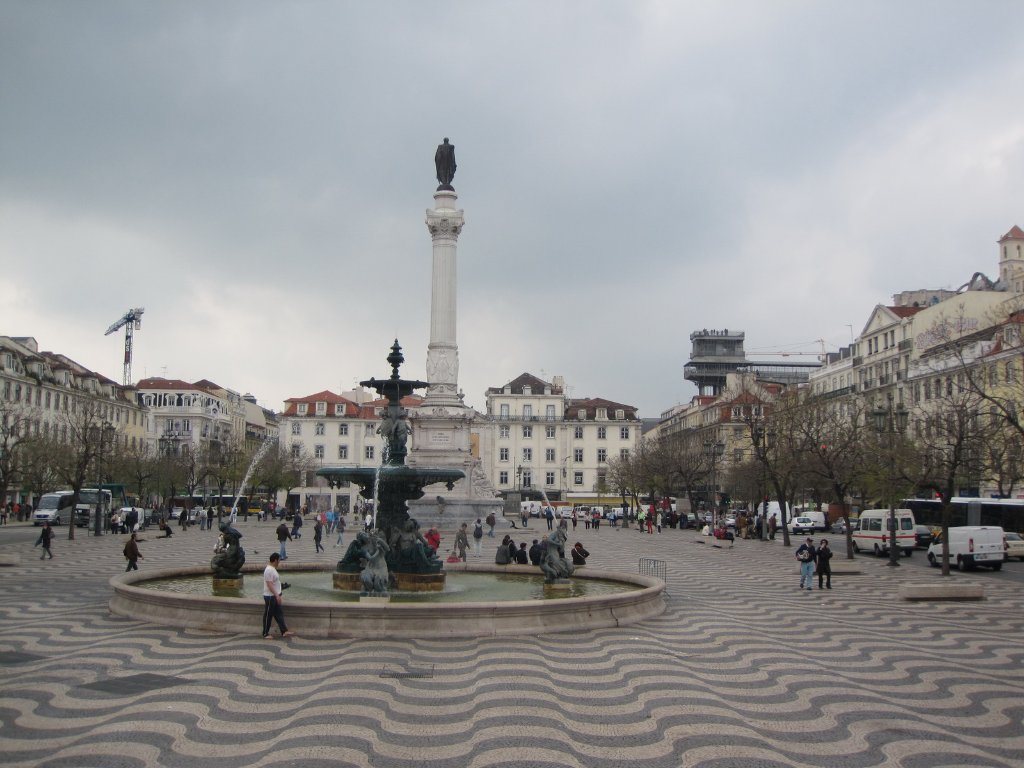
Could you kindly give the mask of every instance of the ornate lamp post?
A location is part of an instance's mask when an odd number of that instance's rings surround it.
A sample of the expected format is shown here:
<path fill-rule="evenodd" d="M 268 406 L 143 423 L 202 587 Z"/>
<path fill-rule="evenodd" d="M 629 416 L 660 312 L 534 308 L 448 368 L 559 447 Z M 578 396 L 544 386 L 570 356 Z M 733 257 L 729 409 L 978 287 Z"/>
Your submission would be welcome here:
<path fill-rule="evenodd" d="M 103 483 L 102 460 L 103 448 L 105 439 L 112 442 L 115 431 L 115 427 L 108 422 L 104 421 L 98 431 L 99 445 L 97 455 L 97 476 L 98 474 L 96 508 L 94 518 L 94 536 L 101 536 L 103 532 Z"/>
<path fill-rule="evenodd" d="M 902 435 L 906 430 L 909 413 L 902 402 L 894 407 L 894 400 L 893 395 L 890 391 L 887 395 L 887 407 L 880 406 L 872 411 L 875 429 L 881 435 L 886 435 L 889 463 L 888 489 L 889 501 L 889 521 L 888 525 L 890 537 L 889 556 L 888 566 L 893 567 L 899 567 L 899 550 L 897 546 L 897 525 L 893 487 L 895 483 L 895 443 L 897 434 Z"/>
<path fill-rule="evenodd" d="M 711 463 L 711 489 L 710 500 L 712 511 L 711 530 L 715 530 L 717 526 L 719 512 L 718 503 L 716 467 L 718 458 L 723 455 L 726 447 L 724 443 L 720 442 L 713 442 L 709 440 L 704 442 L 705 453 L 710 457 Z"/>

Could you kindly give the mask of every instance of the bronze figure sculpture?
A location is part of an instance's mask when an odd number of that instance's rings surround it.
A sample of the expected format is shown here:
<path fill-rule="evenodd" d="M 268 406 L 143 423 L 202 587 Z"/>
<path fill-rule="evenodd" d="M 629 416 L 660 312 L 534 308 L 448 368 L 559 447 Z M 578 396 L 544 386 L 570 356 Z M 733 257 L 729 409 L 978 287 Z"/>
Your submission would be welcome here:
<path fill-rule="evenodd" d="M 445 137 L 442 144 L 438 145 L 435 155 L 435 159 L 436 177 L 439 182 L 438 191 L 443 190 L 454 191 L 452 183 L 457 167 L 455 158 L 454 145 L 449 143 L 449 139 Z"/>

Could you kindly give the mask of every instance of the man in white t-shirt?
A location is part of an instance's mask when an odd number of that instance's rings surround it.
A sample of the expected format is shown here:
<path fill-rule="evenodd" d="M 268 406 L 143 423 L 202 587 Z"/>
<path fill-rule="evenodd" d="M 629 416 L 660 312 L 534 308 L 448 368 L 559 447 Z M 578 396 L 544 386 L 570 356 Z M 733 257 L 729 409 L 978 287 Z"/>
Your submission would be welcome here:
<path fill-rule="evenodd" d="M 263 639 L 272 639 L 270 632 L 272 618 L 277 624 L 283 637 L 293 637 L 295 633 L 288 630 L 284 619 L 282 605 L 282 586 L 277 567 L 280 561 L 280 554 L 272 553 L 269 558 L 269 562 L 264 571 L 264 584 L 263 595 L 265 606 L 263 617 Z"/>

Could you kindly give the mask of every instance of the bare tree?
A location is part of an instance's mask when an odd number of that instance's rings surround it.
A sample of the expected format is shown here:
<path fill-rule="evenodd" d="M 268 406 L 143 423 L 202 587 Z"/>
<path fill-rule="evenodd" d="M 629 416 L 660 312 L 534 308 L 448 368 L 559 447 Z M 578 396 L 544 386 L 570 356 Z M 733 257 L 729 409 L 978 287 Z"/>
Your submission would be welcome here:
<path fill-rule="evenodd" d="M 53 465 L 56 475 L 73 490 L 72 510 L 78 505 L 82 488 L 91 480 L 99 475 L 98 459 L 102 448 L 105 423 L 103 419 L 100 404 L 90 400 L 71 400 L 70 410 L 61 413 L 62 440 L 51 441 Z M 68 539 L 73 540 L 75 536 L 76 521 L 74 511 L 68 530 Z M 98 494 L 96 516 L 100 517 L 102 510 L 102 494 Z M 66 427 L 67 440 L 63 440 L 63 432 Z"/>
<path fill-rule="evenodd" d="M 840 505 L 844 522 L 848 560 L 853 558 L 853 542 L 849 517 L 850 507 L 847 500 L 852 490 L 860 485 L 864 479 L 866 436 L 863 400 L 850 398 L 841 400 L 816 397 L 805 391 L 797 396 L 803 414 L 792 422 L 805 452 L 807 473 L 812 478 L 824 482 L 834 503 Z"/>
<path fill-rule="evenodd" d="M 147 501 L 147 494 L 151 488 L 151 484 L 158 475 L 158 465 L 159 461 L 153 449 L 145 441 L 141 441 L 120 451 L 118 457 L 118 469 L 120 476 L 130 481 L 130 486 L 139 499 L 139 503 L 145 505 Z"/>
<path fill-rule="evenodd" d="M 27 467 L 27 451 L 38 435 L 33 436 L 33 427 L 38 427 L 39 412 L 26 403 L 0 400 L 0 503 L 6 504 L 8 490 L 17 489 L 22 484 Z"/>
<path fill-rule="evenodd" d="M 980 478 L 984 467 L 985 446 L 990 436 L 990 422 L 978 416 L 983 400 L 976 391 L 957 382 L 954 371 L 947 371 L 947 375 L 931 381 L 934 395 L 920 412 L 914 424 L 914 441 L 916 445 L 916 462 L 910 466 L 912 473 L 908 477 L 916 487 L 933 491 L 939 496 L 942 504 L 942 575 L 949 576 L 948 531 L 953 498 L 962 482 Z"/>
<path fill-rule="evenodd" d="M 692 510 L 696 510 L 698 505 L 696 495 L 699 488 L 709 485 L 712 457 L 704 447 L 702 435 L 696 431 L 686 431 L 665 437 L 660 443 L 660 448 L 664 455 L 664 460 L 672 488 L 677 492 L 671 495 L 686 496 Z M 713 497 L 710 501 L 714 503 Z"/>
<path fill-rule="evenodd" d="M 995 485 L 997 495 L 1002 498 L 1009 498 L 1024 479 L 1024 445 L 1020 436 L 1006 420 L 998 417 L 990 418 L 988 438 L 981 448 L 983 452 L 982 461 L 986 478 Z"/>

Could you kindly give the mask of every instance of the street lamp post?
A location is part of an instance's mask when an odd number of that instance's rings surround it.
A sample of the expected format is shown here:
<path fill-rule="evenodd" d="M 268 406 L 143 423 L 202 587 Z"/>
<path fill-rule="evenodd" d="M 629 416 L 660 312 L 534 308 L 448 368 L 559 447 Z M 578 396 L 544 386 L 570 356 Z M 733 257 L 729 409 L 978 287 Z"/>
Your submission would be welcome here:
<path fill-rule="evenodd" d="M 95 513 L 94 518 L 94 536 L 101 536 L 103 532 L 103 486 L 102 459 L 104 440 L 109 437 L 112 439 L 115 429 L 113 425 L 108 422 L 103 422 L 99 430 L 99 445 L 97 455 L 97 474 L 98 478 L 97 487 L 97 496 Z"/>
<path fill-rule="evenodd" d="M 716 466 L 718 457 L 723 455 L 725 448 L 724 442 L 713 442 L 709 440 L 704 443 L 704 447 L 711 460 L 711 487 L 710 500 L 712 511 L 711 529 L 715 530 L 717 526 L 719 511 L 718 507 L 717 488 Z"/>
<path fill-rule="evenodd" d="M 890 391 L 887 395 L 887 406 L 874 409 L 872 413 L 877 433 L 886 435 L 889 458 L 888 468 L 889 472 L 887 489 L 889 498 L 889 520 L 888 525 L 890 537 L 889 556 L 888 567 L 899 567 L 899 550 L 897 546 L 897 525 L 893 487 L 895 483 L 895 443 L 897 434 L 903 434 L 906 428 L 909 414 L 902 402 L 894 407 L 894 400 L 893 395 Z"/>

